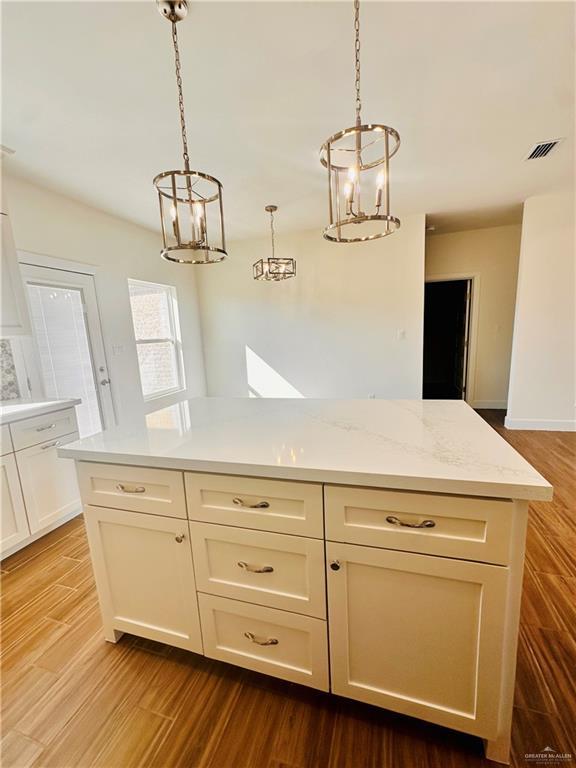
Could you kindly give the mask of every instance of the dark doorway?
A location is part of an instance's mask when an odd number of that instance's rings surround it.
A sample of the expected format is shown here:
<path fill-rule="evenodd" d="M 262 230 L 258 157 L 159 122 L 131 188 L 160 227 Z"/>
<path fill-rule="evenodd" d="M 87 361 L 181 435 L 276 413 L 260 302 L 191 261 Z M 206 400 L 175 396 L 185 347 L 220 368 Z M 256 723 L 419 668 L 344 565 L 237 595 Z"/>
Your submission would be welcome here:
<path fill-rule="evenodd" d="M 468 334 L 470 315 L 471 279 L 430 282 L 425 283 L 423 387 L 423 397 L 429 399 L 465 399 L 468 355 Z"/>

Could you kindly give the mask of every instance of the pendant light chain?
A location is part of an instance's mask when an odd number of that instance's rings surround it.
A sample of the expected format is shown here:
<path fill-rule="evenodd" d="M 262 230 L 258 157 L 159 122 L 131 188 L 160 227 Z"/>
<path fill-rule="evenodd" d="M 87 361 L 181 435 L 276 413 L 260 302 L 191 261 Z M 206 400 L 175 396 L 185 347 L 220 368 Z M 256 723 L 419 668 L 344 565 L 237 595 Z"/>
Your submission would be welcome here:
<path fill-rule="evenodd" d="M 356 101 L 356 124 L 361 125 L 361 119 L 360 115 L 361 109 L 360 84 L 360 25 L 359 16 L 360 0 L 354 0 L 354 4 L 355 18 L 354 22 L 355 36 L 355 79 Z"/>
<path fill-rule="evenodd" d="M 176 23 L 172 21 L 172 37 L 174 49 L 176 80 L 178 89 L 179 107 L 181 130 L 183 150 L 183 157 L 186 171 L 190 170 L 185 119 L 183 91 L 182 84 L 180 55 L 178 44 L 177 27 Z"/>
<path fill-rule="evenodd" d="M 275 243 L 274 220 L 274 212 L 270 210 L 270 218 L 271 236 L 272 254 L 272 258 L 275 258 Z"/>

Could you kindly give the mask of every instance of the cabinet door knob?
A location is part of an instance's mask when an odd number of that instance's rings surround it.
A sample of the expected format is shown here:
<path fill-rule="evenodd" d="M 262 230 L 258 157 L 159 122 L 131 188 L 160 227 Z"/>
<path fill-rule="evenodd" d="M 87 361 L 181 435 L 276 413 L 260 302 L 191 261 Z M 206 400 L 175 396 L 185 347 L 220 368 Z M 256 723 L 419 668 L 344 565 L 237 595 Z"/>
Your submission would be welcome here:
<path fill-rule="evenodd" d="M 246 508 L 254 509 L 269 508 L 270 504 L 266 501 L 261 501 L 255 504 L 248 504 L 244 502 L 244 500 L 238 497 L 236 497 L 232 500 L 235 505 L 240 506 Z"/>
<path fill-rule="evenodd" d="M 184 541 L 185 537 L 185 534 L 175 535 L 175 540 L 177 543 L 181 543 Z"/>
<path fill-rule="evenodd" d="M 250 632 L 245 632 L 244 635 L 250 641 L 261 646 L 270 646 L 279 644 L 279 640 L 275 638 L 268 638 L 266 639 L 257 637 L 257 636 Z"/>
<path fill-rule="evenodd" d="M 402 521 L 396 516 L 387 516 L 386 519 L 387 522 L 393 525 L 405 527 L 421 529 L 426 528 L 431 528 L 435 527 L 436 523 L 432 520 L 427 519 L 419 523 L 410 523 Z"/>
<path fill-rule="evenodd" d="M 330 562 L 330 568 L 335 571 L 336 571 L 340 570 L 341 566 L 340 562 L 337 560 Z"/>
<path fill-rule="evenodd" d="M 252 565 L 243 561 L 238 561 L 237 565 L 244 570 L 248 572 L 255 573 L 272 573 L 275 569 L 271 566 L 260 566 Z"/>

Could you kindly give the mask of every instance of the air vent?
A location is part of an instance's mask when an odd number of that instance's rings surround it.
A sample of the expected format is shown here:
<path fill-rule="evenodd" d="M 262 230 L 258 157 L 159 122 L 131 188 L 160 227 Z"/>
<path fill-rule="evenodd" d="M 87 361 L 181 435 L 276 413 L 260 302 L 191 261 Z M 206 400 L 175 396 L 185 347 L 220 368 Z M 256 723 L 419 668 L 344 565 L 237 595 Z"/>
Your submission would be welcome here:
<path fill-rule="evenodd" d="M 557 146 L 563 139 L 555 139 L 547 141 L 540 142 L 533 147 L 525 159 L 530 160 L 542 158 L 548 156 Z"/>

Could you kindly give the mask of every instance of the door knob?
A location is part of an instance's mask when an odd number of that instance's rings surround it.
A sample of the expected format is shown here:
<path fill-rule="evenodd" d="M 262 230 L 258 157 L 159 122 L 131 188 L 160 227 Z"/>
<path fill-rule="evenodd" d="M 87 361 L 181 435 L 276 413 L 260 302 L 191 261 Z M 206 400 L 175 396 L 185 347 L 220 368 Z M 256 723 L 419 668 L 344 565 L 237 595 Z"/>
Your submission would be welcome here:
<path fill-rule="evenodd" d="M 341 566 L 339 561 L 337 560 L 330 562 L 330 568 L 335 571 L 337 571 L 339 570 Z"/>

